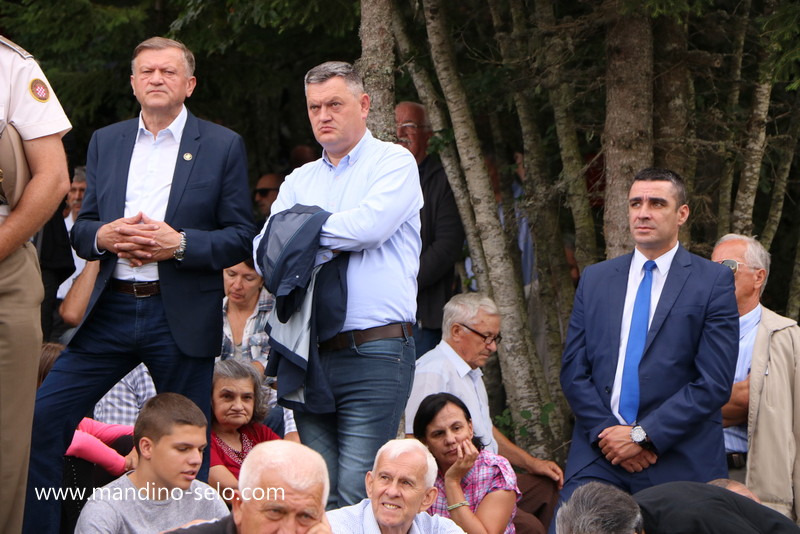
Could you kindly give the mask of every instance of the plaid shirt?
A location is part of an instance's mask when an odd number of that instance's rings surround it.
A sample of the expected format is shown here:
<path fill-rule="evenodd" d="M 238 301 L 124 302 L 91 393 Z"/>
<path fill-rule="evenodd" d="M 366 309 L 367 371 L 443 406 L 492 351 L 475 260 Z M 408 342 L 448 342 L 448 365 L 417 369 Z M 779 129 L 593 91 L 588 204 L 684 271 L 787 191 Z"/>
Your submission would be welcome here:
<path fill-rule="evenodd" d="M 493 491 L 504 490 L 515 491 L 517 501 L 522 496 L 517 487 L 517 477 L 510 464 L 504 457 L 483 449 L 479 453 L 473 466 L 461 481 L 461 485 L 465 498 L 469 503 L 470 509 L 474 514 L 485 496 Z M 427 510 L 430 515 L 438 514 L 443 517 L 451 517 L 447 509 L 447 498 L 445 492 L 444 477 L 441 471 L 438 471 L 435 485 L 439 491 L 435 503 Z M 516 513 L 516 506 L 503 533 L 508 534 L 515 534 L 513 518 Z"/>
<path fill-rule="evenodd" d="M 269 337 L 265 331 L 266 322 L 274 306 L 274 297 L 262 287 L 255 311 L 247 320 L 243 332 L 241 348 L 242 358 L 251 361 L 257 361 L 266 367 L 270 349 L 268 343 Z M 223 338 L 220 359 L 224 360 L 234 357 L 235 349 L 230 325 L 227 315 L 228 298 L 223 299 Z"/>
<path fill-rule="evenodd" d="M 134 425 L 135 421 L 142 406 L 148 399 L 156 395 L 155 387 L 147 367 L 142 363 L 121 379 L 94 407 L 94 419 L 100 422 L 108 424 Z"/>

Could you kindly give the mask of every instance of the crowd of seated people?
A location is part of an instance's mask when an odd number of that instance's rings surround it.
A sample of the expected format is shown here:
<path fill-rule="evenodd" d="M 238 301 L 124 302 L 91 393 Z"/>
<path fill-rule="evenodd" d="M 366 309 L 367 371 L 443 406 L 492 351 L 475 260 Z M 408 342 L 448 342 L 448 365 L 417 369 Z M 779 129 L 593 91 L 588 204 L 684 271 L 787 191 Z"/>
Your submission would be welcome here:
<path fill-rule="evenodd" d="M 413 514 L 407 509 L 403 520 L 410 525 L 425 524 L 416 514 L 452 519 L 452 523 L 430 523 L 432 532 L 515 533 L 514 519 L 520 497 L 516 473 L 507 459 L 486 449 L 474 429 L 469 409 L 459 397 L 442 391 L 423 398 L 413 419 L 413 437 L 404 441 L 420 442 L 429 452 L 436 466 L 432 481 Z M 268 355 L 269 345 L 247 340 L 244 328 L 259 313 L 258 304 L 246 321 L 226 321 L 226 338 L 234 348 L 226 359 L 219 358 L 214 368 L 209 448 L 211 461 L 208 489 L 215 492 L 208 502 L 213 504 L 219 496 L 227 506 L 207 505 L 200 514 L 198 508 L 184 508 L 171 497 L 168 501 L 180 512 L 168 513 L 170 529 L 185 526 L 188 532 L 203 532 L 202 528 L 217 528 L 210 521 L 227 517 L 229 507 L 241 504 L 240 470 L 249 453 L 261 443 L 281 439 L 273 430 L 263 424 L 269 411 L 267 399 L 271 391 L 264 379 L 262 357 L 261 350 Z M 94 477 L 85 484 L 90 488 L 112 480 L 110 488 L 138 487 L 150 477 L 161 480 L 158 444 L 161 437 L 149 436 L 144 472 L 142 466 L 141 434 L 134 437 L 135 447 L 126 455 L 111 447 L 114 441 L 124 436 L 130 441 L 135 428 L 124 425 L 108 425 L 86 418 L 79 425 L 67 454 L 90 462 L 106 473 L 106 479 Z M 410 463 L 398 460 L 416 450 L 411 446 L 392 445 L 378 454 L 366 482 L 368 499 L 361 504 L 341 509 L 345 515 L 330 514 L 333 520 L 320 522 L 320 532 L 352 532 L 353 518 L 372 514 L 382 533 L 387 515 L 382 502 L 395 500 L 393 491 L 382 472 L 392 469 L 386 458 L 410 470 Z M 134 532 L 149 520 L 150 511 L 166 503 L 139 503 L 109 516 L 101 495 L 100 499 L 92 497 L 81 516 L 76 532 Z M 558 532 L 579 534 L 584 523 L 574 526 L 576 514 L 584 519 L 599 511 L 586 505 L 584 494 L 597 487 L 591 486 L 562 507 Z M 757 504 L 754 522 L 767 521 L 789 533 L 796 527 L 768 512 L 766 507 Z M 742 507 L 742 502 L 715 491 L 692 487 L 680 489 L 704 495 L 709 492 L 720 509 L 730 506 Z M 40 380 L 45 376 L 64 346 L 46 343 L 42 354 Z M 188 486 L 175 483 L 170 487 L 186 492 L 195 486 L 195 459 L 181 465 L 190 466 L 172 477 L 190 479 Z M 82 501 L 77 509 L 65 507 L 63 514 L 73 514 L 70 521 L 62 521 L 62 532 L 71 532 L 82 506 Z M 226 293 L 233 298 L 226 309 L 228 315 L 243 283 L 239 281 L 226 284 Z M 253 269 L 243 262 L 227 278 L 234 278 Z M 721 491 L 740 491 L 747 488 L 740 484 Z M 605 513 L 622 513 L 623 507 L 612 507 Z M 242 355 L 242 345 L 258 348 Z M 634 497 L 644 506 L 644 495 Z M 204 437 L 197 454 L 206 446 Z M 136 472 L 144 474 L 142 480 L 137 480 Z M 674 500 L 677 494 L 673 491 L 667 495 Z M 200 437 L 200 425 L 193 433 Z M 427 483 L 419 482 L 421 488 L 428 487 Z M 114 480 L 123 474 L 126 480 Z M 409 481 L 418 475 L 408 474 Z M 654 522 L 648 531 L 657 529 Z M 233 514 L 229 520 L 236 525 Z"/>

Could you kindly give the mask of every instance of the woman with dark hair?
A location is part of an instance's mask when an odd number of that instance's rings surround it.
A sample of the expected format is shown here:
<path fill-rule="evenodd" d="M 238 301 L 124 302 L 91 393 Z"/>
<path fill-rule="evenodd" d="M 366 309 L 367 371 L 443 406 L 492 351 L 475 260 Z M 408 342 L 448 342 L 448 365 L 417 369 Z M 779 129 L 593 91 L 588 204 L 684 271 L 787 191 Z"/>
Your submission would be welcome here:
<path fill-rule="evenodd" d="M 232 489 L 237 489 L 239 472 L 244 458 L 257 443 L 281 438 L 261 422 L 267 413 L 266 387 L 262 383 L 261 377 L 251 365 L 235 360 L 226 360 L 215 363 L 212 387 L 211 457 L 210 461 L 209 484 L 217 489 L 224 500 L 230 501 L 232 497 Z"/>
<path fill-rule="evenodd" d="M 427 445 L 439 467 L 435 484 L 439 491 L 436 502 L 428 509 L 428 513 L 451 518 L 468 534 L 506 534 L 515 533 L 513 519 L 520 494 L 517 488 L 515 473 L 506 459 L 485 449 L 479 437 L 474 434 L 471 416 L 467 407 L 458 397 L 448 393 L 438 393 L 425 397 L 420 405 L 413 422 L 414 437 Z"/>

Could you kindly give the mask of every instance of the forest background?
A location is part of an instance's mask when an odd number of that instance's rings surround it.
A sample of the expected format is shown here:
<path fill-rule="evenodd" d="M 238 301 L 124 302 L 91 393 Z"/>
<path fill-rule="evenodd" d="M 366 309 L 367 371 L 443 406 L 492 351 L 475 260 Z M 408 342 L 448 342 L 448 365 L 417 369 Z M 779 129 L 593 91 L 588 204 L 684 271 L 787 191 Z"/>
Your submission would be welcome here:
<path fill-rule="evenodd" d="M 627 191 L 636 171 L 652 165 L 678 171 L 688 182 L 691 216 L 681 233 L 681 244 L 707 258 L 717 238 L 731 231 L 757 236 L 773 255 L 772 273 L 762 301 L 773 310 L 796 319 L 800 313 L 800 184 L 795 158 L 800 132 L 800 3 L 774 0 L 458 0 L 58 0 L 0 0 L 0 32 L 35 54 L 74 125 L 75 165 L 81 165 L 93 130 L 136 115 L 138 108 L 129 86 L 131 52 L 137 43 L 156 34 L 183 40 L 196 55 L 198 86 L 187 106 L 197 115 L 241 133 L 248 147 L 250 179 L 286 168 L 289 149 L 298 144 L 315 145 L 306 114 L 301 80 L 308 69 L 326 60 L 358 61 L 373 102 L 368 124 L 377 137 L 394 140 L 394 102 L 411 99 L 426 104 L 436 135 L 430 148 L 442 158 L 464 222 L 476 286 L 494 297 L 502 313 L 503 344 L 486 371 L 493 411 L 519 444 L 538 455 L 563 460 L 567 449 L 571 414 L 558 385 L 559 365 L 575 288 L 566 254 L 573 255 L 578 268 L 631 251 L 626 212 Z M 516 228 L 520 218 L 528 221 L 535 249 L 535 281 L 523 288 Z M 489 175 L 499 176 L 496 195 Z"/>

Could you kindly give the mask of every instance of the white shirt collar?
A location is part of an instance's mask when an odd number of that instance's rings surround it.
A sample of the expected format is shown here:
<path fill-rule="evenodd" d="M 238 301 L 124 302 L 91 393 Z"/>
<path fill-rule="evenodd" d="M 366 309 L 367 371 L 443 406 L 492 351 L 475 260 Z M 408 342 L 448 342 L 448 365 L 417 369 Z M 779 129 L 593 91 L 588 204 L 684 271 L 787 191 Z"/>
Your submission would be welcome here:
<path fill-rule="evenodd" d="M 173 122 L 162 131 L 169 131 L 172 136 L 175 140 L 177 144 L 180 144 L 183 132 L 188 116 L 188 112 L 184 104 L 181 109 L 181 110 L 176 118 L 172 121 Z M 140 110 L 139 119 L 139 123 L 137 135 L 137 140 L 145 132 L 149 132 L 144 124 L 141 111 Z"/>
<path fill-rule="evenodd" d="M 676 245 L 671 249 L 654 260 L 658 270 L 661 275 L 666 275 L 677 252 L 680 243 L 676 241 Z M 631 265 L 631 272 L 636 273 L 640 273 L 642 270 L 645 263 L 648 259 L 635 247 Z"/>

